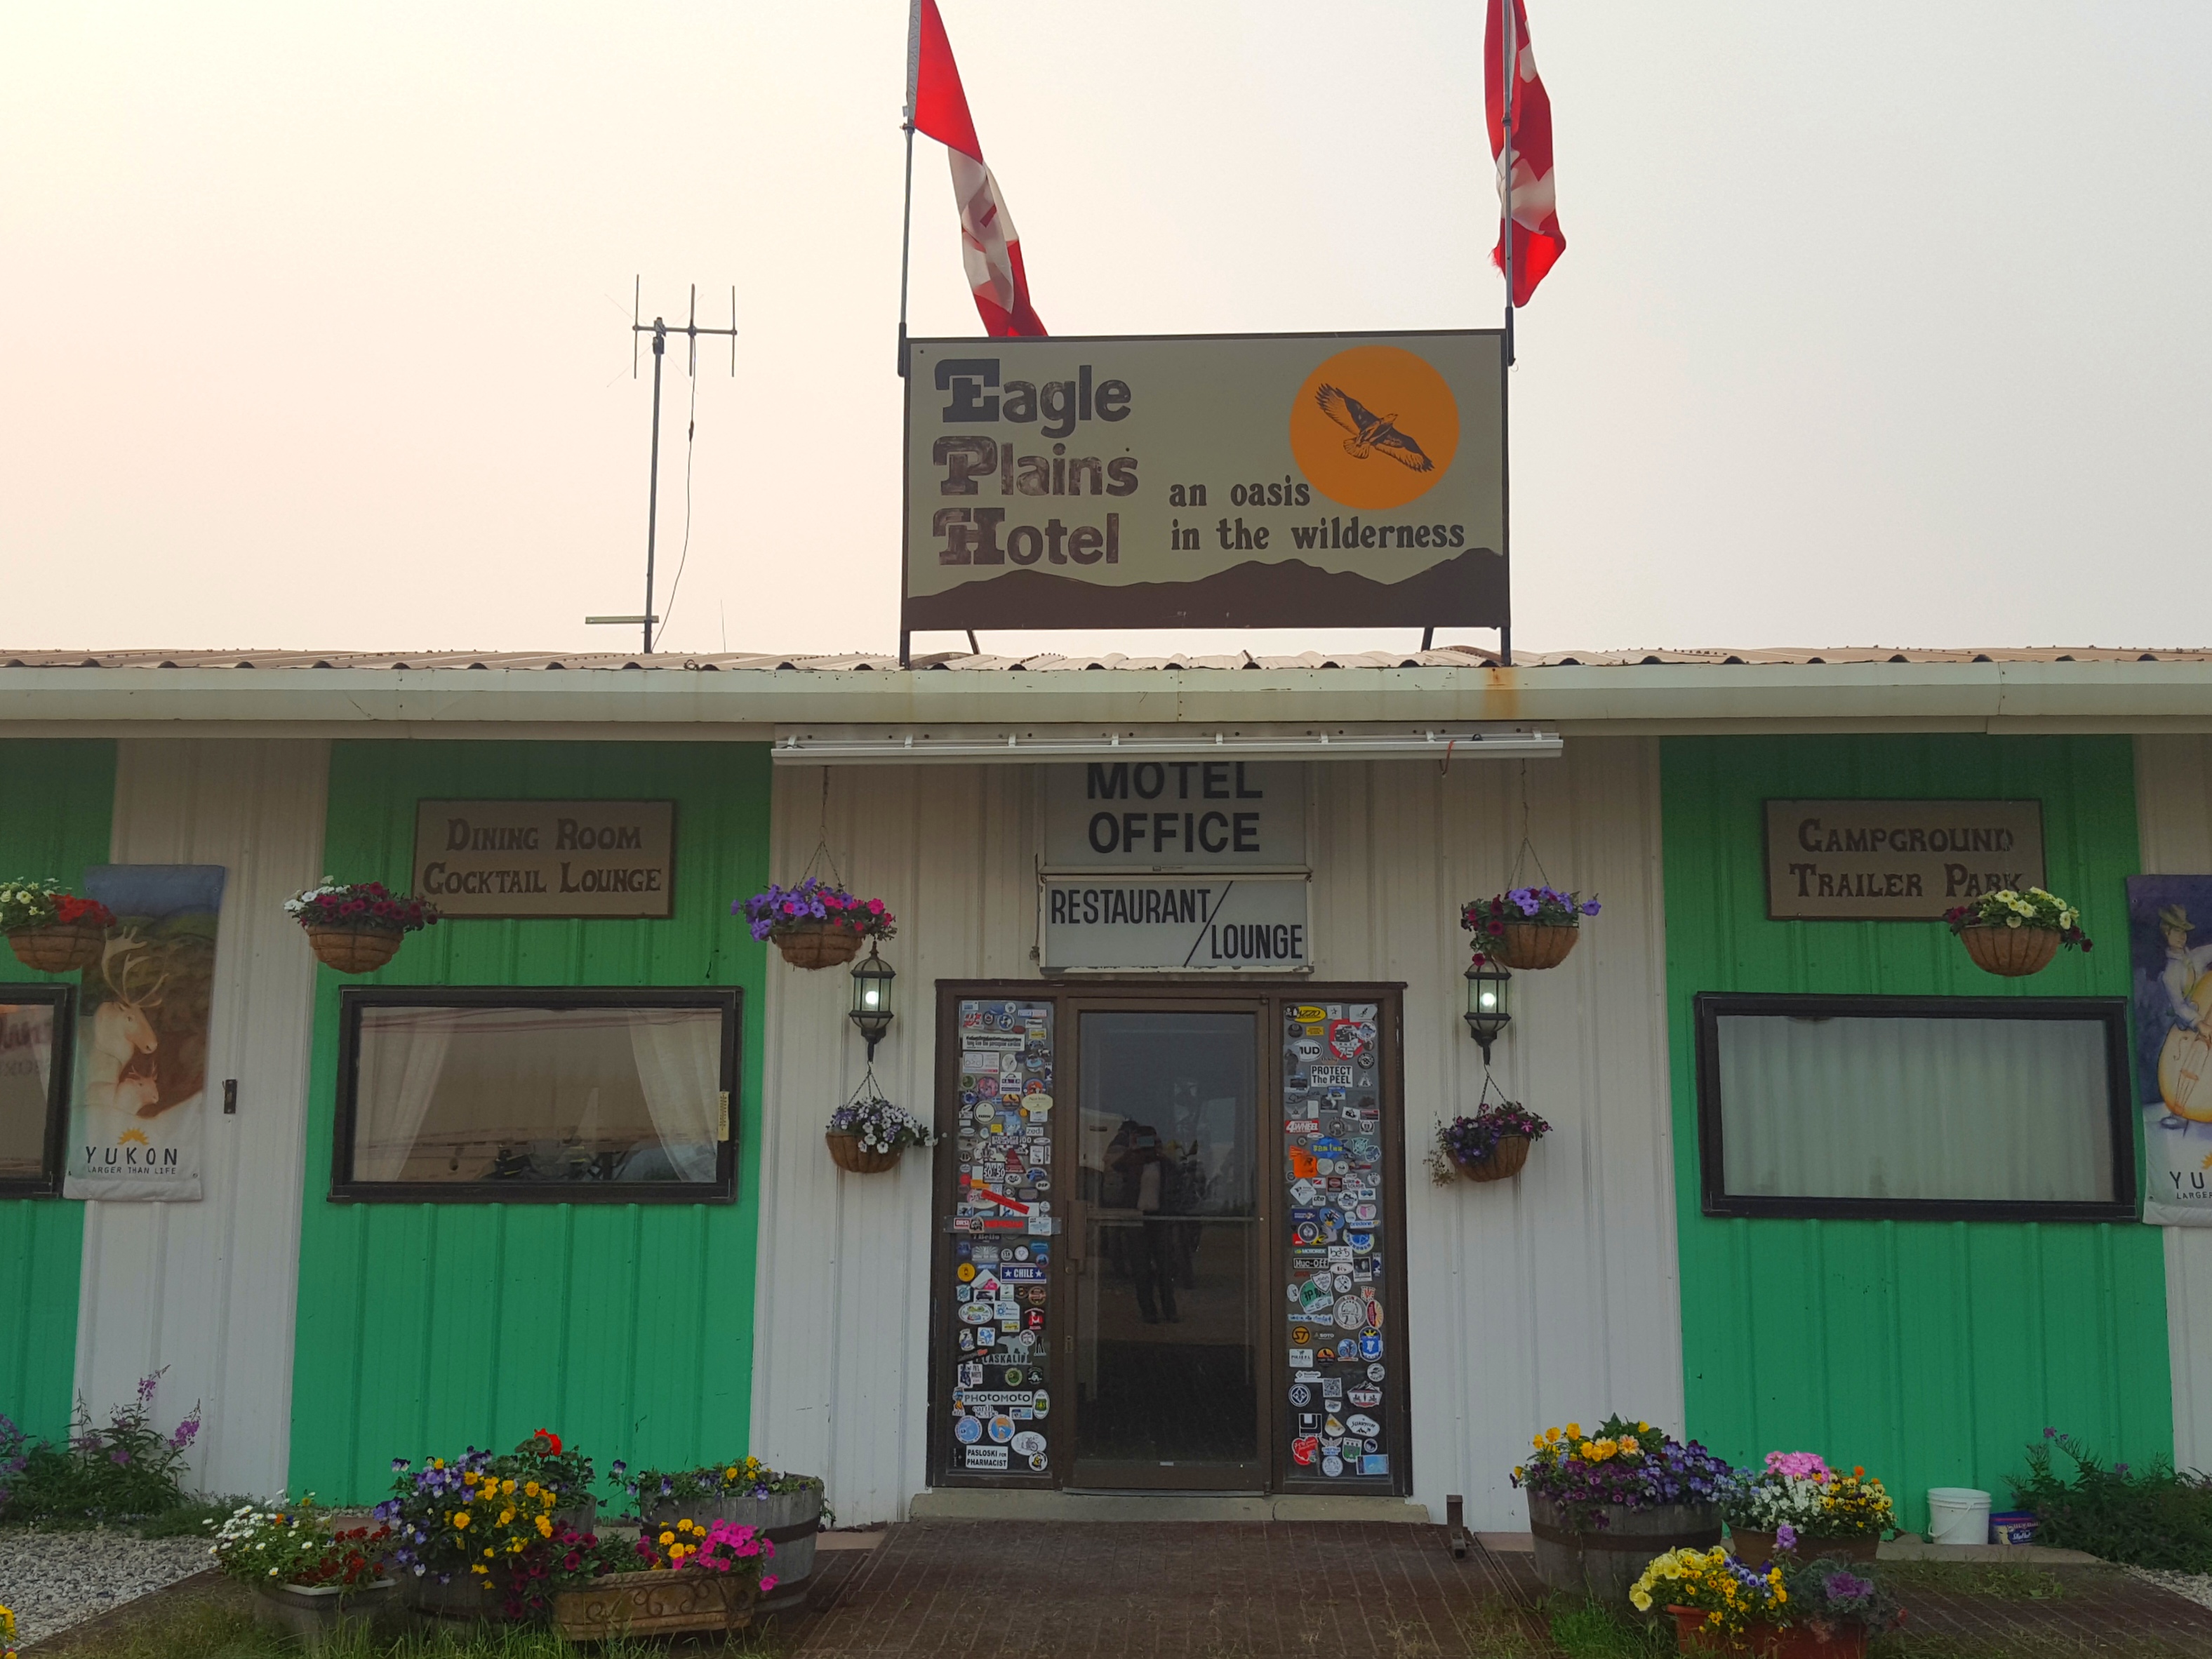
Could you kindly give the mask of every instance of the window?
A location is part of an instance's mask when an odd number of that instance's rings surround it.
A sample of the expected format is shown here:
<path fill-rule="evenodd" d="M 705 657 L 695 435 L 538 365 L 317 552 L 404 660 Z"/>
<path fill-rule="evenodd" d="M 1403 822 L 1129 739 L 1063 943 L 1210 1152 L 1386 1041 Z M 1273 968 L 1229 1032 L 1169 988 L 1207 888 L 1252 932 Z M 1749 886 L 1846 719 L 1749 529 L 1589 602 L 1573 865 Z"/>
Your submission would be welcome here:
<path fill-rule="evenodd" d="M 1705 1212 L 1711 1215 L 2082 1220 L 2131 1219 L 2136 1205 L 2133 1125 L 2128 1101 L 2124 1000 L 2118 999 L 1937 999 L 1704 994 L 1696 997 L 1698 1109 Z"/>
<path fill-rule="evenodd" d="M 736 990 L 374 988 L 343 992 L 340 1085 L 331 1197 L 343 1200 L 500 1201 L 692 1201 L 730 1196 L 733 1184 L 739 1000 Z"/>
<path fill-rule="evenodd" d="M 58 1193 L 68 1115 L 73 1009 L 70 988 L 58 984 L 0 984 L 0 1196 L 44 1196 Z"/>

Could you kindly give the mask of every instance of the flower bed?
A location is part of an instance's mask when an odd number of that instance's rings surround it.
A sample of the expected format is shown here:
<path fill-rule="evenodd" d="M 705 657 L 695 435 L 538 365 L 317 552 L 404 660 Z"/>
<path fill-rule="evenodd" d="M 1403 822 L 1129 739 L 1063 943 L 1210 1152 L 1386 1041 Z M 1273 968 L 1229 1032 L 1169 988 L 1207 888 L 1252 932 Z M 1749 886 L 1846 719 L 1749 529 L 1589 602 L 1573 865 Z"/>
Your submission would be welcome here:
<path fill-rule="evenodd" d="M 210 1552 L 223 1573 L 255 1589 L 255 1620 L 318 1648 L 352 1627 L 367 1626 L 398 1586 L 380 1572 L 393 1534 L 388 1526 L 339 1529 L 310 1495 L 296 1505 L 278 1504 L 264 1510 L 248 1504 L 234 1511 L 216 1534 Z"/>
<path fill-rule="evenodd" d="M 1863 1561 L 1873 1561 L 1881 1534 L 1895 1526 L 1893 1505 L 1882 1483 L 1856 1466 L 1850 1475 L 1837 1474 L 1816 1453 L 1768 1452 L 1763 1470 L 1741 1472 L 1725 1492 L 1723 1504 L 1735 1554 L 1747 1563 L 1758 1564 L 1794 1554 L 1833 1556 Z"/>
<path fill-rule="evenodd" d="M 390 1570 L 407 1586 L 412 1604 L 428 1611 L 482 1617 L 496 1611 L 511 1619 L 545 1616 L 563 1576 L 607 1571 L 594 1530 L 592 1459 L 565 1449 L 558 1436 L 542 1429 L 507 1454 L 498 1456 L 471 1448 L 459 1459 L 430 1458 L 418 1471 L 409 1460 L 395 1459 L 392 1496 L 375 1509 L 375 1519 L 392 1530 Z"/>
<path fill-rule="evenodd" d="M 629 1488 L 648 1528 L 669 1528 L 682 1521 L 703 1528 L 719 1520 L 756 1528 L 774 1549 L 776 1571 L 756 1611 L 764 1613 L 788 1611 L 803 1604 L 810 1589 L 817 1536 L 829 1510 L 821 1479 L 778 1471 L 750 1457 L 684 1471 L 644 1470 Z"/>

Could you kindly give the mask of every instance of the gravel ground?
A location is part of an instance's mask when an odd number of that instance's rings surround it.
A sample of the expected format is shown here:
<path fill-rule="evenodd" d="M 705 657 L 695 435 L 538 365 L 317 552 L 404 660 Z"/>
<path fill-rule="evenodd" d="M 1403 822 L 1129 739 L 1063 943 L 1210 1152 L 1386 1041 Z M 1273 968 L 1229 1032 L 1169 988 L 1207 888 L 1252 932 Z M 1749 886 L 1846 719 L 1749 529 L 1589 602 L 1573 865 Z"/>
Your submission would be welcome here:
<path fill-rule="evenodd" d="M 2207 1607 L 2212 1607 L 2212 1574 L 2193 1575 L 2173 1571 L 2129 1566 L 2126 1571 L 2137 1577 L 2177 1594 Z"/>
<path fill-rule="evenodd" d="M 193 1537 L 143 1540 L 122 1533 L 31 1531 L 0 1529 L 0 1601 L 17 1614 L 19 1643 L 26 1646 L 210 1566 L 208 1541 Z"/>

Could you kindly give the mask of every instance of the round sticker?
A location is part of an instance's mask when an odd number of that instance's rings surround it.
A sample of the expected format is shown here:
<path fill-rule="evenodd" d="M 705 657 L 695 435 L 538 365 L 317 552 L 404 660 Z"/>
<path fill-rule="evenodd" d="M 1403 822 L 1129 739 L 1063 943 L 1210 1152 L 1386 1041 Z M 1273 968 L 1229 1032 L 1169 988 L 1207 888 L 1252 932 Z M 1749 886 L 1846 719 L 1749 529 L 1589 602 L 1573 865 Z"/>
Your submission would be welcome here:
<path fill-rule="evenodd" d="M 1025 1456 L 1042 1452 L 1047 1443 L 1044 1437 L 1032 1429 L 1015 1434 L 1012 1441 L 1012 1450 Z"/>
<path fill-rule="evenodd" d="M 1029 1455 L 1028 1460 L 1029 1467 L 1034 1471 L 1042 1473 L 1048 1468 L 1048 1457 L 1045 1452 L 1038 1451 Z"/>
<path fill-rule="evenodd" d="M 1300 1383 L 1292 1386 L 1289 1391 L 1290 1402 L 1295 1407 L 1303 1407 L 1310 1404 L 1312 1398 L 1312 1392 L 1310 1385 Z"/>
<path fill-rule="evenodd" d="M 998 1096 L 1000 1086 L 996 1074 L 986 1074 L 978 1078 L 975 1091 L 979 1097 L 985 1099 L 994 1099 Z"/>
<path fill-rule="evenodd" d="M 1334 1315 L 1337 1326 L 1342 1329 L 1357 1329 L 1364 1328 L 1367 1322 L 1366 1306 L 1359 1298 L 1347 1295 L 1338 1299 L 1334 1309 Z"/>
<path fill-rule="evenodd" d="M 1381 1425 L 1373 1419 L 1363 1413 L 1354 1413 L 1346 1420 L 1346 1426 L 1351 1434 L 1364 1438 L 1379 1435 Z"/>
<path fill-rule="evenodd" d="M 1006 1386 L 1010 1389 L 1018 1389 L 1022 1382 L 1023 1372 L 1018 1368 L 1010 1368 L 1006 1373 Z"/>
<path fill-rule="evenodd" d="M 963 1443 L 975 1443 L 981 1438 L 983 1430 L 981 1423 L 975 1418 L 963 1416 L 955 1419 L 953 1431 L 957 1440 Z"/>
<path fill-rule="evenodd" d="M 1341 1475 L 1344 1467 L 1341 1457 L 1333 1453 L 1322 1459 L 1322 1472 L 1326 1476 L 1334 1477 Z"/>
<path fill-rule="evenodd" d="M 1308 1346 L 1311 1340 L 1310 1331 L 1307 1326 L 1301 1324 L 1292 1328 L 1291 1334 L 1291 1340 L 1295 1345 L 1302 1346 Z"/>
<path fill-rule="evenodd" d="M 991 1439 L 994 1443 L 1005 1444 L 1012 1440 L 1016 1431 L 1012 1419 L 1005 1415 L 1000 1415 L 993 1419 L 988 1429 Z"/>
<path fill-rule="evenodd" d="M 976 1269 L 972 1261 L 963 1261 L 957 1270 L 957 1276 L 962 1282 L 972 1281 L 976 1275 Z"/>
<path fill-rule="evenodd" d="M 1385 1368 L 1382 1364 L 1370 1364 L 1366 1368 L 1366 1374 L 1370 1381 L 1379 1383 L 1385 1378 Z"/>
<path fill-rule="evenodd" d="M 1049 1402 L 1047 1392 L 1040 1388 L 1034 1395 L 1031 1407 L 1034 1418 L 1041 1420 L 1047 1417 L 1049 1408 Z"/>

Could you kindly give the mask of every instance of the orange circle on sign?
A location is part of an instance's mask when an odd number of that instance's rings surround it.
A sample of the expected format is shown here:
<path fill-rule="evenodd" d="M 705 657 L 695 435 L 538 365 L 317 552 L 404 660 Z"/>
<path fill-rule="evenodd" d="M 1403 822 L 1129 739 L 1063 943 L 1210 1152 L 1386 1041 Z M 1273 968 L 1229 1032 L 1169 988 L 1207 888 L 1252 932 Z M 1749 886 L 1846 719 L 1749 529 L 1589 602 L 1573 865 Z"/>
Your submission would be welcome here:
<path fill-rule="evenodd" d="M 1340 352 L 1323 362 L 1301 386 L 1290 415 L 1290 438 L 1294 459 L 1305 477 L 1324 496 L 1344 506 L 1374 510 L 1398 507 L 1419 498 L 1443 477 L 1455 453 L 1461 428 L 1455 399 L 1443 376 L 1424 357 L 1395 346 L 1363 346 Z"/>

